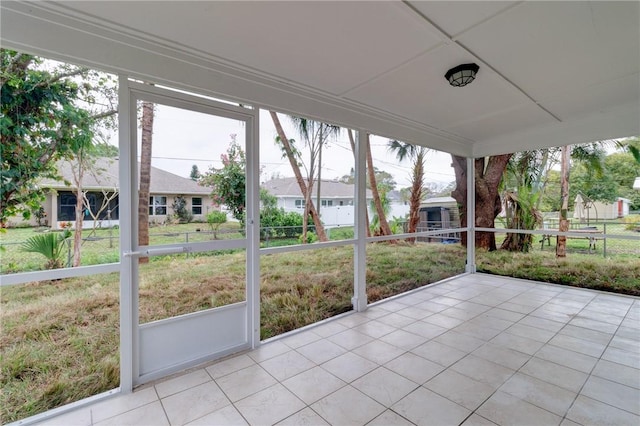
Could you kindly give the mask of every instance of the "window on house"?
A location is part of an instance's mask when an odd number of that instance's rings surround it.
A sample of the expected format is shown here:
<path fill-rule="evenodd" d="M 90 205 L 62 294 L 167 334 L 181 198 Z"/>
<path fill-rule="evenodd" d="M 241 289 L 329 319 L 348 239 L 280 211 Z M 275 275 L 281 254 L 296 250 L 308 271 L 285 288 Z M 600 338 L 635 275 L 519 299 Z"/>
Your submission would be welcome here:
<path fill-rule="evenodd" d="M 332 207 L 333 205 L 333 200 L 321 200 L 321 205 L 324 207 Z"/>
<path fill-rule="evenodd" d="M 71 221 L 75 220 L 75 216 L 76 196 L 71 192 L 59 192 L 59 202 L 58 221 Z"/>
<path fill-rule="evenodd" d="M 158 215 L 167 215 L 167 196 L 149 196 L 149 216 Z"/>
<path fill-rule="evenodd" d="M 303 208 L 304 206 L 304 200 L 300 199 L 296 199 L 295 202 L 295 207 L 298 208 Z"/>
<path fill-rule="evenodd" d="M 201 215 L 202 213 L 202 198 L 198 197 L 192 197 L 192 214 L 195 215 Z"/>
<path fill-rule="evenodd" d="M 339 206 L 343 206 L 344 205 L 344 201 L 339 201 Z"/>

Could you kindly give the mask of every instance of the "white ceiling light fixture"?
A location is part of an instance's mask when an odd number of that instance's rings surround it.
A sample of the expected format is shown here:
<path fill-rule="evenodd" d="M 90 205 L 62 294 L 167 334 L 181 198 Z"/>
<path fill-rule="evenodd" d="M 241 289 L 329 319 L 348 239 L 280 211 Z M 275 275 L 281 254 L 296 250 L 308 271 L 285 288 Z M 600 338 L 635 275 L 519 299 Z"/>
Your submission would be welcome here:
<path fill-rule="evenodd" d="M 446 72 L 445 77 L 448 81 L 451 86 L 458 87 L 463 87 L 475 80 L 479 67 L 476 63 L 470 63 L 468 64 L 462 64 L 451 69 Z"/>

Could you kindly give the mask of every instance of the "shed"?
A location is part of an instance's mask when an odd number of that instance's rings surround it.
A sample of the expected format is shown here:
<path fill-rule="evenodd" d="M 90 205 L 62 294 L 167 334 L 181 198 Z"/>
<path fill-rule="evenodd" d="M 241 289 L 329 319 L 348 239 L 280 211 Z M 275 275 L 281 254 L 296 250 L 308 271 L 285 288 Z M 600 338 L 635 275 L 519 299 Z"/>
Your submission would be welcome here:
<path fill-rule="evenodd" d="M 460 217 L 457 202 L 453 197 L 435 197 L 426 200 L 421 204 L 419 212 L 420 220 L 418 227 L 418 232 L 435 230 L 440 229 L 446 229 L 460 227 Z M 428 238 L 419 238 L 420 241 L 444 241 L 442 237 L 434 238 L 426 237 Z M 456 239 L 458 234 L 446 234 L 446 239 Z"/>
<path fill-rule="evenodd" d="M 614 219 L 625 217 L 629 215 L 630 206 L 631 200 L 625 198 L 619 197 L 612 203 L 607 203 L 589 200 L 585 202 L 585 198 L 580 194 L 578 194 L 575 199 L 575 204 L 573 217 L 580 220 L 581 222 L 591 220 Z"/>

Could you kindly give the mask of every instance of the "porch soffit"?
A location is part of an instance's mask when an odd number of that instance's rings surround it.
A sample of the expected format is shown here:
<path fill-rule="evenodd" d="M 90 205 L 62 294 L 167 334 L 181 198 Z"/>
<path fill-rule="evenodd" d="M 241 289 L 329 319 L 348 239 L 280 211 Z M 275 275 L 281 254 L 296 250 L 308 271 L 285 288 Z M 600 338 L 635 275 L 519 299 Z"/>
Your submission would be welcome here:
<path fill-rule="evenodd" d="M 2 2 L 2 45 L 127 74 L 140 78 L 289 113 L 294 113 L 420 144 L 461 155 L 478 156 L 640 134 L 640 2 L 337 2 L 323 1 L 301 2 Z M 477 80 L 465 88 L 451 88 L 442 76 L 448 68 L 470 61 L 481 65 Z"/>

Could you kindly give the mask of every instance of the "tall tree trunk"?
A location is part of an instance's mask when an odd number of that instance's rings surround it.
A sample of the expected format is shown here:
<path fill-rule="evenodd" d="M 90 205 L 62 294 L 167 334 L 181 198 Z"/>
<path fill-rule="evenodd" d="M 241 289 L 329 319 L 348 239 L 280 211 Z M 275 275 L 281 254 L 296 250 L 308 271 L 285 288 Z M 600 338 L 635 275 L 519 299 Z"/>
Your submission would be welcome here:
<path fill-rule="evenodd" d="M 502 209 L 498 187 L 503 174 L 509 160 L 513 154 L 503 154 L 491 157 L 475 159 L 474 164 L 476 201 L 475 206 L 476 213 L 475 222 L 475 227 L 494 228 L 494 220 Z M 460 207 L 461 227 L 467 227 L 467 181 L 466 158 L 452 155 L 453 165 L 456 178 L 456 188 L 451 194 Z M 496 250 L 495 234 L 491 232 L 476 232 L 475 247 L 492 251 Z M 462 233 L 462 243 L 465 247 L 467 243 L 466 233 Z"/>
<path fill-rule="evenodd" d="M 569 228 L 568 215 L 569 191 L 570 156 L 570 151 L 569 146 L 563 146 L 561 150 L 561 205 L 559 223 L 559 232 L 568 232 Z M 566 257 L 566 236 L 562 236 L 558 235 L 556 246 L 556 257 Z"/>
<path fill-rule="evenodd" d="M 150 183 L 152 148 L 154 113 L 154 104 L 149 102 L 142 102 L 141 141 L 139 190 L 138 211 L 138 245 L 144 246 L 149 244 L 149 209 Z M 148 263 L 148 258 L 140 257 L 138 263 Z"/>
<path fill-rule="evenodd" d="M 415 155 L 412 175 L 411 180 L 410 212 L 409 216 L 408 233 L 416 233 L 420 219 L 419 212 L 422 199 L 424 184 L 424 171 L 425 149 L 419 148 Z M 407 240 L 414 243 L 415 239 L 414 239 Z"/>
<path fill-rule="evenodd" d="M 297 182 L 304 198 L 308 200 L 308 193 L 307 188 L 292 150 L 288 140 L 277 115 L 278 114 L 270 110 L 270 114 L 273 121 L 282 144 L 295 176 Z M 309 208 L 309 213 L 311 216 L 315 226 L 318 239 L 322 242 L 328 241 L 328 240 L 319 216 L 315 208 L 311 202 Z"/>
<path fill-rule="evenodd" d="M 73 262 L 72 266 L 76 267 L 80 266 L 81 262 L 82 231 L 83 229 L 83 210 L 84 202 L 82 183 L 82 165 L 79 165 L 79 171 L 80 171 L 76 189 L 75 223 L 74 236 L 74 241 Z M 80 163 L 80 158 L 78 160 Z"/>
<path fill-rule="evenodd" d="M 547 187 L 548 179 L 548 171 L 547 169 L 549 161 L 550 150 L 548 148 L 543 150 L 542 158 L 540 164 L 539 170 L 535 181 L 538 186 L 537 190 L 539 190 L 540 194 L 537 199 L 535 207 L 539 212 L 540 210 L 541 203 Z"/>
<path fill-rule="evenodd" d="M 392 233 L 385 214 L 380 197 L 375 176 L 369 138 L 370 138 L 370 134 L 366 134 L 367 144 L 367 171 L 371 189 L 374 200 L 374 204 L 377 212 L 380 224 L 380 231 L 381 235 L 391 235 Z"/>
<path fill-rule="evenodd" d="M 320 215 L 321 207 L 321 192 L 322 160 L 323 142 L 322 127 L 320 130 L 320 134 L 319 141 L 320 139 L 320 144 L 318 152 L 318 167 L 317 190 L 317 203 L 316 203 L 318 215 Z"/>
<path fill-rule="evenodd" d="M 354 161 L 357 161 L 356 154 L 356 150 L 355 141 L 353 133 L 351 129 L 347 129 L 347 131 L 352 151 L 352 152 L 354 156 Z M 371 236 L 371 232 L 369 226 L 368 208 L 365 208 L 365 220 L 366 232 L 366 236 L 369 237 Z"/>

